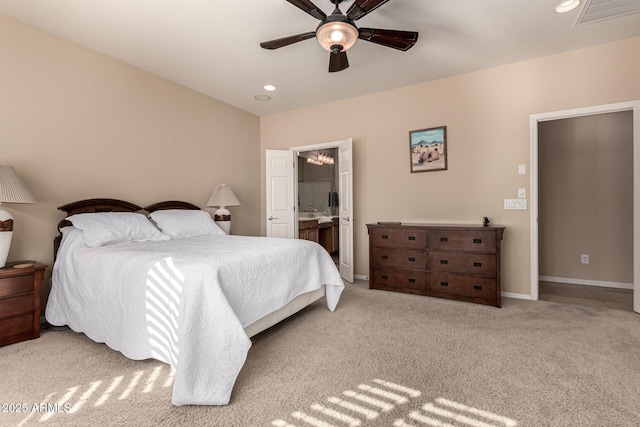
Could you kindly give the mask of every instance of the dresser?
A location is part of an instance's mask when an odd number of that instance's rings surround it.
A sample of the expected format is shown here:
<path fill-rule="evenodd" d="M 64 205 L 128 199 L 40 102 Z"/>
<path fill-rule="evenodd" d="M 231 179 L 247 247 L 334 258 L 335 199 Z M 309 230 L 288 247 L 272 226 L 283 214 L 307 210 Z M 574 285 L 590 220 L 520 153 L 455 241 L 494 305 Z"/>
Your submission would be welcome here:
<path fill-rule="evenodd" d="M 17 263 L 10 263 L 4 268 L 0 269 L 0 346 L 40 337 L 40 289 L 46 265 L 30 261 L 24 261 Z M 24 268 L 18 268 L 21 264 Z"/>
<path fill-rule="evenodd" d="M 367 224 L 369 239 L 370 288 L 452 299 L 501 307 L 501 243 L 505 227 L 496 226 L 435 225 L 421 224 L 377 223 L 379 224 Z"/>

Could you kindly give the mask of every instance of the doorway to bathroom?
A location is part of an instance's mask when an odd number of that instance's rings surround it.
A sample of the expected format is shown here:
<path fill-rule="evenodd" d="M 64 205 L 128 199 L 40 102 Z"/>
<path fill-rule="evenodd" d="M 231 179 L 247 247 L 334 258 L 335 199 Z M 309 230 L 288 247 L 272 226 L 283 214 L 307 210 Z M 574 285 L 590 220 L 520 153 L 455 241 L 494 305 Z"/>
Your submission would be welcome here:
<path fill-rule="evenodd" d="M 333 238 L 333 242 L 326 242 L 327 246 L 337 243 L 336 256 L 341 277 L 352 284 L 354 273 L 353 238 L 354 234 L 353 215 L 353 177 L 352 138 L 339 141 L 305 146 L 293 147 L 288 150 L 266 150 L 266 226 L 267 236 L 291 238 L 297 238 L 302 234 L 315 232 L 300 227 L 300 220 L 313 214 L 316 219 L 312 220 L 313 225 L 317 224 L 318 239 L 323 238 L 328 240 Z M 302 182 L 303 188 L 308 187 L 311 194 L 299 194 L 299 173 L 305 174 L 307 158 L 322 162 L 316 156 L 327 157 L 327 153 L 334 153 L 335 185 L 331 185 L 331 178 L 320 184 Z M 313 191 L 324 194 L 315 203 L 313 196 Z M 310 165 L 308 175 L 313 176 L 316 172 Z M 303 167 L 299 167 L 299 163 L 305 163 Z M 321 231 L 320 220 L 323 225 Z M 329 226 L 332 234 L 329 234 Z M 298 171 L 303 168 L 303 172 Z"/>
<path fill-rule="evenodd" d="M 339 223 L 338 158 L 337 147 L 297 152 L 298 178 L 298 192 L 297 196 L 298 212 L 298 238 L 314 241 L 323 246 L 332 257 L 335 263 L 339 265 Z"/>

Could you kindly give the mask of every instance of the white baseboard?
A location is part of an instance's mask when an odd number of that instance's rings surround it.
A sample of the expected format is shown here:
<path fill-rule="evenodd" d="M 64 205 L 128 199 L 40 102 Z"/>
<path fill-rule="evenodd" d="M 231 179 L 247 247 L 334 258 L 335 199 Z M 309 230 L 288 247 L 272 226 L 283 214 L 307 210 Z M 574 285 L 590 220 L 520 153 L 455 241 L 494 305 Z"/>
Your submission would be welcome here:
<path fill-rule="evenodd" d="M 501 296 L 503 297 L 520 299 L 529 300 L 534 300 L 534 299 L 531 295 L 527 294 L 523 294 L 506 292 L 501 292 Z M 354 275 L 354 279 L 357 279 L 367 281 L 369 280 L 369 276 L 361 275 Z"/>
<path fill-rule="evenodd" d="M 513 298 L 518 299 L 530 300 L 534 300 L 534 299 L 531 295 L 527 294 L 523 294 L 507 292 L 501 292 L 501 297 Z"/>
<path fill-rule="evenodd" d="M 612 282 L 599 281 L 567 278 L 562 278 L 546 276 L 539 276 L 539 280 L 542 281 L 557 283 L 563 283 L 583 285 L 604 287 L 624 289 L 634 289 L 633 284 L 632 283 Z M 501 296 L 503 297 L 527 300 L 536 300 L 529 294 L 524 294 L 508 292 L 501 292 Z M 363 275 L 354 275 L 354 279 L 368 281 L 370 276 Z"/>
<path fill-rule="evenodd" d="M 634 289 L 633 283 L 612 282 L 608 281 L 602 281 L 579 279 L 569 278 L 565 278 L 546 276 L 539 276 L 539 281 L 542 281 L 556 283 L 563 283 L 581 285 L 604 287 L 612 288 L 627 289 Z"/>

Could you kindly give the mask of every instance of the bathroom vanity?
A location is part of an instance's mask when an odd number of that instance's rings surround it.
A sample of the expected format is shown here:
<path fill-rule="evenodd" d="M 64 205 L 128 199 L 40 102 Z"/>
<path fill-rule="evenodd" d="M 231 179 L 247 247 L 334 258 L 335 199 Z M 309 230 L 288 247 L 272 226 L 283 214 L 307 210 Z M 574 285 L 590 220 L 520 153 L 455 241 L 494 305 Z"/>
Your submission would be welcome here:
<path fill-rule="evenodd" d="M 339 218 L 336 216 L 322 216 L 318 217 L 299 217 L 299 238 L 316 242 L 322 246 L 331 254 L 333 254 L 339 250 Z"/>

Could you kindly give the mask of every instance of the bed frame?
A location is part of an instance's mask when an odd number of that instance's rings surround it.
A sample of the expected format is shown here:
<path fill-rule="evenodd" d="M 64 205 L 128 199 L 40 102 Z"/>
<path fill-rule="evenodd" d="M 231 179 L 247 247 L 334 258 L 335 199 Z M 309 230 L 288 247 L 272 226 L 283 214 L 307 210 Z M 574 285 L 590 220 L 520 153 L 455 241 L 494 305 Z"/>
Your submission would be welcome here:
<path fill-rule="evenodd" d="M 58 223 L 58 234 L 54 239 L 54 262 L 62 239 L 62 228 L 72 225 L 66 218 L 72 215 L 82 213 L 113 212 L 134 212 L 145 211 L 149 213 L 159 210 L 175 209 L 200 210 L 200 207 L 188 202 L 172 200 L 155 203 L 144 207 L 122 200 L 105 198 L 97 198 L 77 201 L 58 207 L 58 209 L 66 213 L 65 218 Z M 325 295 L 325 288 L 321 287 L 320 289 L 303 294 L 297 297 L 285 306 L 249 325 L 244 329 L 248 336 L 252 337 L 278 323 L 308 306 Z"/>

